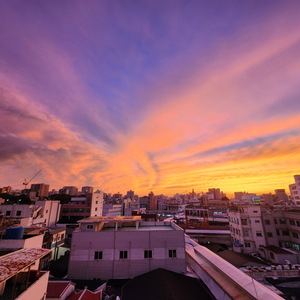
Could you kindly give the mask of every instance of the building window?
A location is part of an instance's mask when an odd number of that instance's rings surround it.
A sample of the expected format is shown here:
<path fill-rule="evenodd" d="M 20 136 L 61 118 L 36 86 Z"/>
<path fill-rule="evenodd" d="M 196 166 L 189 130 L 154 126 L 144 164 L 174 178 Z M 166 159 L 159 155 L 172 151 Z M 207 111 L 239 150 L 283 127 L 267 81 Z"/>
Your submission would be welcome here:
<path fill-rule="evenodd" d="M 294 232 L 292 232 L 293 238 L 297 238 L 298 240 L 298 233 Z"/>
<path fill-rule="evenodd" d="M 296 221 L 297 225 L 297 227 L 300 227 L 300 221 Z"/>
<path fill-rule="evenodd" d="M 259 220 L 255 220 L 255 223 L 260 223 L 260 221 Z"/>
<path fill-rule="evenodd" d="M 251 244 L 247 242 L 245 243 L 245 247 L 249 248 L 250 246 L 251 248 Z"/>
<path fill-rule="evenodd" d="M 128 257 L 128 251 L 120 251 L 119 256 L 120 259 L 127 259 Z"/>
<path fill-rule="evenodd" d="M 94 225 L 89 224 L 89 226 L 88 224 L 86 228 L 89 229 L 93 229 L 94 227 Z"/>
<path fill-rule="evenodd" d="M 103 252 L 101 251 L 95 251 L 94 258 L 96 260 L 101 260 L 103 257 Z"/>
<path fill-rule="evenodd" d="M 295 225 L 295 220 L 290 219 L 289 221 L 290 225 L 296 226 Z"/>
<path fill-rule="evenodd" d="M 63 208 L 62 211 L 64 213 L 69 213 L 69 208 Z"/>
<path fill-rule="evenodd" d="M 6 216 L 10 216 L 11 212 L 12 211 L 6 211 Z"/>
<path fill-rule="evenodd" d="M 267 237 L 273 237 L 273 236 L 272 232 L 267 232 Z"/>
<path fill-rule="evenodd" d="M 144 253 L 144 258 L 152 258 L 152 250 L 145 250 Z"/>
<path fill-rule="evenodd" d="M 280 236 L 280 232 L 281 231 L 277 230 L 276 231 L 277 236 Z"/>
<path fill-rule="evenodd" d="M 64 234 L 61 234 L 61 239 L 64 239 Z"/>
<path fill-rule="evenodd" d="M 96 206 L 95 210 L 96 212 L 98 208 Z"/>
<path fill-rule="evenodd" d="M 262 237 L 262 232 L 261 231 L 257 231 L 256 234 L 257 237 Z"/>
<path fill-rule="evenodd" d="M 244 236 L 245 237 L 249 237 L 249 231 L 245 231 L 243 232 Z"/>
<path fill-rule="evenodd" d="M 247 225 L 247 219 L 241 219 L 241 224 L 243 225 Z"/>
<path fill-rule="evenodd" d="M 48 212 L 48 210 L 46 210 L 46 215 Z"/>
<path fill-rule="evenodd" d="M 282 231 L 282 235 L 285 236 L 289 236 L 289 231 L 283 230 Z"/>
<path fill-rule="evenodd" d="M 96 201 L 96 204 L 98 204 L 98 201 Z"/>
<path fill-rule="evenodd" d="M 265 220 L 265 225 L 270 225 L 270 223 L 271 225 L 270 220 Z"/>
<path fill-rule="evenodd" d="M 254 212 L 253 210 L 253 213 L 257 213 L 259 212 L 255 210 Z"/>
<path fill-rule="evenodd" d="M 90 213 L 90 208 L 86 208 L 85 211 L 86 213 Z"/>
<path fill-rule="evenodd" d="M 274 224 L 277 224 L 277 219 L 274 219 Z"/>
<path fill-rule="evenodd" d="M 17 211 L 16 216 L 21 216 L 21 211 Z"/>
<path fill-rule="evenodd" d="M 286 224 L 286 220 L 284 219 L 280 219 L 279 222 L 281 224 Z"/>
<path fill-rule="evenodd" d="M 169 253 L 169 258 L 176 258 L 176 250 L 175 249 L 171 250 L 170 248 Z"/>
<path fill-rule="evenodd" d="M 270 252 L 270 258 L 274 260 L 275 258 L 274 253 Z"/>

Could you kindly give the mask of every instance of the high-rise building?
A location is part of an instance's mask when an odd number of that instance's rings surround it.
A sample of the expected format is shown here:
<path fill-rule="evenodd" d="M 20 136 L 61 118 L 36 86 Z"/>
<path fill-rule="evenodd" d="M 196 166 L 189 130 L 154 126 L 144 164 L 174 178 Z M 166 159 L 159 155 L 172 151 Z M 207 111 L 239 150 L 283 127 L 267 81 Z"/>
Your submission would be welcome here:
<path fill-rule="evenodd" d="M 290 191 L 291 195 L 291 199 L 297 207 L 300 207 L 300 175 L 294 175 L 295 183 L 290 185 L 289 186 Z"/>
<path fill-rule="evenodd" d="M 131 191 L 127 191 L 127 198 L 133 199 L 134 197 L 134 191 L 130 190 Z"/>
<path fill-rule="evenodd" d="M 42 183 L 38 183 L 40 184 L 31 184 L 31 192 L 35 192 L 36 193 L 36 197 L 48 197 L 49 195 L 49 185 Z"/>
<path fill-rule="evenodd" d="M 82 192 L 85 194 L 89 193 L 93 193 L 93 187 L 91 186 L 86 186 L 82 187 Z"/>
<path fill-rule="evenodd" d="M 221 193 L 219 188 L 215 189 L 217 188 L 212 188 L 210 189 L 209 190 L 209 194 L 212 194 L 213 195 L 213 199 L 221 199 Z"/>
<path fill-rule="evenodd" d="M 58 192 L 61 194 L 66 194 L 74 196 L 77 196 L 78 192 L 78 188 L 75 186 L 65 186 Z"/>
<path fill-rule="evenodd" d="M 287 195 L 285 191 L 285 189 L 276 189 L 275 192 L 275 197 L 278 198 L 274 200 L 276 201 L 274 202 L 283 200 L 283 202 L 288 202 L 288 200 L 289 200 Z"/>
<path fill-rule="evenodd" d="M 152 210 L 157 210 L 157 199 L 154 195 L 152 191 L 150 194 L 149 192 L 149 209 Z"/>

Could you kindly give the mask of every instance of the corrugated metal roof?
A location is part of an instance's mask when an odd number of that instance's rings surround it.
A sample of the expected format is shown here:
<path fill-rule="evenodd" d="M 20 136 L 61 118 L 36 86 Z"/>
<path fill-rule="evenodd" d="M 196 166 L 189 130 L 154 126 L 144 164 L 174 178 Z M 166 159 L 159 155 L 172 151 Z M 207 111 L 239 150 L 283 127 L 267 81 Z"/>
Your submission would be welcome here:
<path fill-rule="evenodd" d="M 51 252 L 52 251 L 48 249 L 38 248 L 26 248 L 28 249 L 24 249 L 17 251 L 11 253 L 1 257 L 0 260 L 0 283 L 8 279 L 27 267 L 34 263 L 35 261 Z"/>

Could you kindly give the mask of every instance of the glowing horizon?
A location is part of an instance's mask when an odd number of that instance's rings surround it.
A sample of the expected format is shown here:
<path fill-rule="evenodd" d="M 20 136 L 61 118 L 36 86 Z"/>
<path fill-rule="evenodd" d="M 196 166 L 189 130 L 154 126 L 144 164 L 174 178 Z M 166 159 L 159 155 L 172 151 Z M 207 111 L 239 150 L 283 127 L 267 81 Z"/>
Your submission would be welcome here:
<path fill-rule="evenodd" d="M 263 1 L 233 1 L 225 3 L 214 1 L 126 1 L 104 2 L 90 0 L 87 4 L 79 1 L 65 2 L 55 1 L 38 3 L 29 1 L 4 2 L 0 4 L 0 87 L 0 187 L 9 185 L 16 189 L 21 189 L 24 178 L 30 179 L 41 168 L 41 174 L 31 183 L 42 182 L 57 190 L 68 185 L 80 187 L 89 185 L 109 193 L 132 191 L 140 195 L 150 193 L 170 195 L 192 192 L 205 192 L 210 188 L 219 188 L 230 197 L 236 192 L 243 191 L 263 194 L 284 187 L 289 194 L 288 185 L 294 183 L 293 175 L 300 174 L 300 35 L 299 2 Z"/>

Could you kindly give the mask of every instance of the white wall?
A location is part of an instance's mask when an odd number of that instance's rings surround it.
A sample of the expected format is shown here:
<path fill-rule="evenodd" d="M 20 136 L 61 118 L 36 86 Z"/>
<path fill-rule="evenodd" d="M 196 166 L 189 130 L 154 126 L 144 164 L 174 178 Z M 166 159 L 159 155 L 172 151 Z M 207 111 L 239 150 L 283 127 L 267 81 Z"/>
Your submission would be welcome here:
<path fill-rule="evenodd" d="M 17 300 L 29 300 L 27 299 L 34 300 L 38 300 L 45 299 L 45 297 L 47 289 L 49 274 L 49 272 L 45 272 L 40 278 L 27 288 L 27 290 L 22 293 L 19 297 L 15 298 Z"/>

